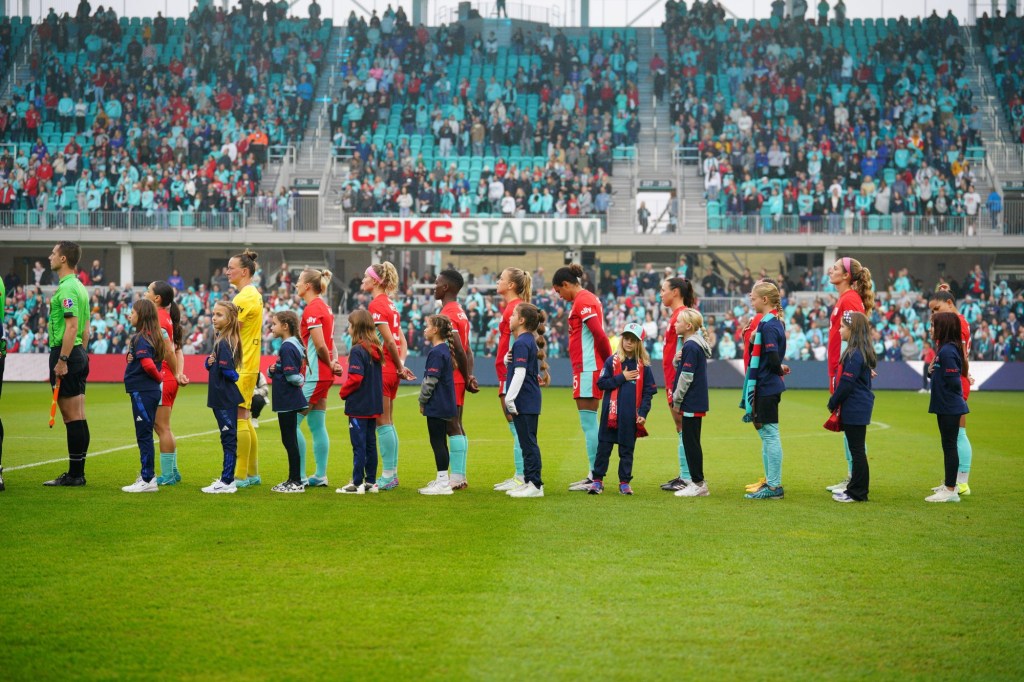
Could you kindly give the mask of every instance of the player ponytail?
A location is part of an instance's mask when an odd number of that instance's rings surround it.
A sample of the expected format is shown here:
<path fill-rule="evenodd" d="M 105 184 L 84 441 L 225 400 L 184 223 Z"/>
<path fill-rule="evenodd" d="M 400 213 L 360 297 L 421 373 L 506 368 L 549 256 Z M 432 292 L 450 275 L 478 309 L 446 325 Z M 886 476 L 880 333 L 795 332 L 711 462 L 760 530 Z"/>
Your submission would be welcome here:
<path fill-rule="evenodd" d="M 552 280 L 553 286 L 562 286 L 566 284 L 570 284 L 576 286 L 580 286 L 584 271 L 581 265 L 574 263 L 571 265 L 559 268 L 554 274 Z"/>
<path fill-rule="evenodd" d="M 311 268 L 307 268 L 300 273 L 299 281 L 310 285 L 314 290 L 317 295 L 323 294 L 328 287 L 332 279 L 333 275 L 331 271 L 326 269 L 322 270 Z"/>
<path fill-rule="evenodd" d="M 850 287 L 857 292 L 861 299 L 865 309 L 865 313 L 870 314 L 875 306 L 875 296 L 871 273 L 869 269 L 863 266 L 856 259 L 845 257 L 839 260 L 842 263 L 844 270 L 848 272 L 850 276 Z"/>
<path fill-rule="evenodd" d="M 530 274 L 521 269 L 514 267 L 504 269 L 503 273 L 517 295 L 517 297 L 524 301 L 530 301 L 531 295 L 532 280 Z"/>
<path fill-rule="evenodd" d="M 385 260 L 384 262 L 371 265 L 370 268 L 375 274 L 374 280 L 376 281 L 379 287 L 383 289 L 384 293 L 390 297 L 397 289 L 399 284 L 399 278 L 397 270 L 393 264 Z"/>
<path fill-rule="evenodd" d="M 672 277 L 667 280 L 669 289 L 674 290 L 678 292 L 684 305 L 688 308 L 694 308 L 696 304 L 696 296 L 692 284 L 688 279 L 681 277 Z"/>
<path fill-rule="evenodd" d="M 252 278 L 255 274 L 257 267 L 256 263 L 258 256 L 257 252 L 251 249 L 247 249 L 231 258 L 239 260 L 239 266 L 249 271 L 249 277 Z"/>
<path fill-rule="evenodd" d="M 150 287 L 154 295 L 158 298 L 160 307 L 168 310 L 172 324 L 172 340 L 175 349 L 181 348 L 183 343 L 183 329 L 181 323 L 181 312 L 174 298 L 174 289 L 168 282 L 161 280 L 152 282 Z"/>

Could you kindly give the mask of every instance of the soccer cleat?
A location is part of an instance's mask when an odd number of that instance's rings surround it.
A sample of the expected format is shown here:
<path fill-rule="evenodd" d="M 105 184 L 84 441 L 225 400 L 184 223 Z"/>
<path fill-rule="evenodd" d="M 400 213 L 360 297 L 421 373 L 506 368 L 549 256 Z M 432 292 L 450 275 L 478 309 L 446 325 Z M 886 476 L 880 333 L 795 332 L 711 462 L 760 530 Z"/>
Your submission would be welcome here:
<path fill-rule="evenodd" d="M 709 496 L 709 490 L 706 481 L 702 481 L 701 483 L 693 483 L 681 489 L 678 490 L 673 494 L 677 497 L 698 497 Z"/>
<path fill-rule="evenodd" d="M 364 493 L 375 494 L 379 493 L 379 489 L 378 485 L 374 482 L 369 481 L 365 481 L 362 485 Z"/>
<path fill-rule="evenodd" d="M 247 485 L 251 487 L 253 486 L 257 486 L 261 485 L 261 477 L 258 475 L 248 477 L 247 481 Z"/>
<path fill-rule="evenodd" d="M 593 482 L 591 478 L 588 477 L 586 478 L 571 484 L 568 489 L 571 491 L 577 491 L 588 492 L 590 487 Z"/>
<path fill-rule="evenodd" d="M 452 495 L 452 487 L 447 483 L 443 483 L 435 478 L 424 487 L 419 489 L 418 493 L 425 495 Z"/>
<path fill-rule="evenodd" d="M 249 487 L 249 482 L 248 478 L 236 478 L 233 482 L 236 488 L 237 489 L 241 489 Z"/>
<path fill-rule="evenodd" d="M 216 479 L 208 486 L 201 489 L 203 493 L 214 494 L 222 494 L 235 493 L 237 490 L 236 482 L 225 483 L 220 479 Z"/>
<path fill-rule="evenodd" d="M 852 503 L 858 501 L 851 497 L 844 491 L 839 492 L 835 492 L 832 497 L 834 501 L 842 503 Z"/>
<path fill-rule="evenodd" d="M 362 484 L 355 484 L 351 482 L 344 486 L 336 489 L 336 493 L 343 494 L 352 494 L 361 495 L 366 493 Z"/>
<path fill-rule="evenodd" d="M 836 484 L 831 485 L 826 487 L 826 491 L 831 492 L 829 493 L 845 492 L 850 482 L 850 478 L 848 477 L 841 482 Z"/>
<path fill-rule="evenodd" d="M 83 476 L 73 476 L 66 472 L 52 480 L 44 482 L 43 485 L 49 487 L 78 487 L 86 485 L 86 478 Z"/>
<path fill-rule="evenodd" d="M 460 490 L 464 490 L 468 488 L 468 482 L 464 479 L 457 482 L 453 482 L 449 485 L 453 491 Z"/>
<path fill-rule="evenodd" d="M 161 476 L 155 479 L 158 486 L 168 486 L 177 484 L 180 480 L 180 476 L 177 476 L 172 472 L 165 476 Z"/>
<path fill-rule="evenodd" d="M 494 485 L 493 489 L 496 491 L 506 492 L 524 485 L 525 481 L 519 476 L 514 476 Z"/>
<path fill-rule="evenodd" d="M 971 490 L 968 483 L 964 482 L 965 483 L 957 483 L 957 491 L 960 496 L 967 496 L 971 495 Z"/>
<path fill-rule="evenodd" d="M 767 484 L 766 478 L 762 477 L 756 482 L 746 485 L 745 488 L 747 492 L 757 492 Z"/>
<path fill-rule="evenodd" d="M 310 476 L 308 480 L 308 487 L 328 487 L 328 480 L 326 476 L 322 477 Z"/>
<path fill-rule="evenodd" d="M 598 495 L 603 493 L 604 489 L 603 482 L 599 480 L 594 480 L 589 487 L 587 491 L 589 495 Z"/>
<path fill-rule="evenodd" d="M 399 481 L 397 475 L 392 477 L 380 477 L 377 481 L 378 488 L 382 491 L 391 490 L 399 486 Z"/>
<path fill-rule="evenodd" d="M 744 498 L 751 499 L 784 499 L 784 491 L 781 485 L 774 489 L 766 484 L 761 488 L 754 492 L 747 493 Z"/>
<path fill-rule="evenodd" d="M 625 495 L 633 495 L 634 491 L 633 490 L 628 482 L 620 482 L 619 489 L 620 494 Z"/>
<path fill-rule="evenodd" d="M 688 486 L 687 480 L 677 477 L 665 483 L 660 486 L 661 490 L 673 492 L 674 491 L 678 491 Z"/>
<path fill-rule="evenodd" d="M 273 492 L 289 494 L 301 493 L 305 493 L 305 487 L 301 482 L 297 481 L 288 480 L 272 487 L 271 490 Z"/>
<path fill-rule="evenodd" d="M 530 482 L 513 491 L 509 491 L 508 496 L 516 498 L 540 498 L 544 497 L 543 485 L 539 489 L 531 482 Z"/>
<path fill-rule="evenodd" d="M 140 476 L 136 480 L 133 484 L 120 488 L 127 493 L 137 493 L 158 492 L 158 485 L 155 478 L 147 482 Z"/>
<path fill-rule="evenodd" d="M 943 485 L 940 490 L 936 492 L 932 495 L 925 498 L 925 501 L 938 503 L 941 502 L 960 502 L 960 497 L 956 489 L 950 490 Z"/>

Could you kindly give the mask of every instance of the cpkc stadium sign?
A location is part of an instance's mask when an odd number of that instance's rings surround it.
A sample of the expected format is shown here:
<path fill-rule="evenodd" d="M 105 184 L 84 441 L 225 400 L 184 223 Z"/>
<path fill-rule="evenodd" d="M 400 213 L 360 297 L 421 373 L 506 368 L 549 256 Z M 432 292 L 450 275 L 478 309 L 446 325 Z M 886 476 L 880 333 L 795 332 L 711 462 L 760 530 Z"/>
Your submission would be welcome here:
<path fill-rule="evenodd" d="M 348 220 L 350 244 L 428 245 L 535 246 L 598 246 L 600 241 L 602 223 L 600 219 L 537 219 L 471 218 L 417 218 L 353 217 Z"/>

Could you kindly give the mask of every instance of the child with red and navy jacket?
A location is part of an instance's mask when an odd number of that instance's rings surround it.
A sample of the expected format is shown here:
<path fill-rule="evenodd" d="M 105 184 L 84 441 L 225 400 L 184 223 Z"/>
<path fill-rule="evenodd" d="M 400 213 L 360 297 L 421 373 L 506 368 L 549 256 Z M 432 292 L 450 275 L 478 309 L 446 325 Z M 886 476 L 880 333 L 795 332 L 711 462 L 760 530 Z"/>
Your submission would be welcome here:
<path fill-rule="evenodd" d="M 617 444 L 619 453 L 619 492 L 624 495 L 633 495 L 631 486 L 633 457 L 637 438 L 647 436 L 645 425 L 653 397 L 657 391 L 650 360 L 643 343 L 644 331 L 638 323 L 629 323 L 624 327 L 617 351 L 607 358 L 597 382 L 598 387 L 603 393 L 598 447 L 593 470 L 593 479 L 587 494 L 595 495 L 604 492 L 603 479 L 607 472 L 612 449 Z"/>
<path fill-rule="evenodd" d="M 272 488 L 272 492 L 285 493 L 303 493 L 305 489 L 302 461 L 298 444 L 298 414 L 309 405 L 303 390 L 305 380 L 303 363 L 305 356 L 304 350 L 299 340 L 299 319 L 295 312 L 280 311 L 273 314 L 271 330 L 275 337 L 283 339 L 278 355 L 280 359 L 268 370 L 273 385 L 272 400 L 272 410 L 277 413 L 282 442 L 287 454 L 289 469 L 288 479 Z"/>
<path fill-rule="evenodd" d="M 360 309 L 349 315 L 349 334 L 352 339 L 345 382 L 338 395 L 345 400 L 345 412 L 349 420 L 349 433 L 353 451 L 353 472 L 351 482 L 335 491 L 342 494 L 362 494 L 379 492 L 377 481 L 378 454 L 376 436 L 376 420 L 384 411 L 383 373 L 384 349 L 376 333 L 373 317 L 368 311 Z"/>
<path fill-rule="evenodd" d="M 125 392 L 131 396 L 133 416 L 140 456 L 141 468 L 139 476 L 133 484 L 121 488 L 125 493 L 158 492 L 154 468 L 154 441 L 153 437 L 154 423 L 162 392 L 163 356 L 167 349 L 160 331 L 157 309 L 149 299 L 140 299 L 134 302 L 128 319 L 138 332 L 130 338 L 124 377 Z"/>

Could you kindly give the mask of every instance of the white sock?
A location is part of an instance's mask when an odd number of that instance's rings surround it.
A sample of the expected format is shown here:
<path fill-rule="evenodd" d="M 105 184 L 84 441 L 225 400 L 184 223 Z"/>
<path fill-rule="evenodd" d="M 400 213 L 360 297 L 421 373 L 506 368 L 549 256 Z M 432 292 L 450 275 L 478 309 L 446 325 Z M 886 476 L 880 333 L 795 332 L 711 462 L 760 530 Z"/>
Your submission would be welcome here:
<path fill-rule="evenodd" d="M 588 472 L 588 479 L 593 480 L 594 477 L 593 472 L 592 470 Z"/>
<path fill-rule="evenodd" d="M 968 483 L 969 477 L 969 472 L 958 472 L 956 480 L 958 484 L 962 483 L 964 484 Z"/>
<path fill-rule="evenodd" d="M 396 470 L 392 469 L 386 469 L 382 472 L 382 476 L 385 478 L 391 478 L 395 476 L 396 474 Z"/>
<path fill-rule="evenodd" d="M 437 471 L 437 480 L 441 483 L 445 485 L 449 484 L 449 473 L 446 471 Z"/>

